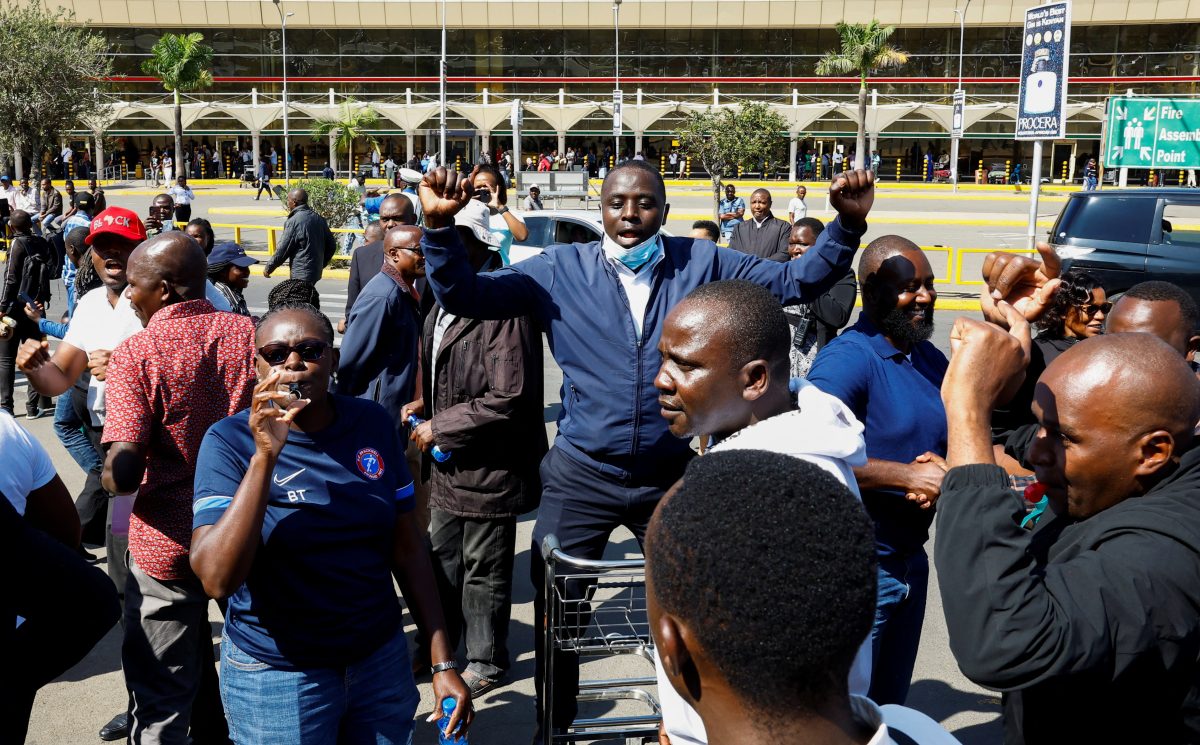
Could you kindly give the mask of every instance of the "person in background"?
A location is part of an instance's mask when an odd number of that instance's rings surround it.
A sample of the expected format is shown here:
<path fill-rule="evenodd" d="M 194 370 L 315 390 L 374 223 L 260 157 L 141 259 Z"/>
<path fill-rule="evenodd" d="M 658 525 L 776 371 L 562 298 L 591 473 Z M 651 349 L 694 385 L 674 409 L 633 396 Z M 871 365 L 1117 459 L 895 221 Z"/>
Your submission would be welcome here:
<path fill-rule="evenodd" d="M 875 524 L 878 559 L 878 601 L 872 638 L 874 649 L 870 699 L 881 704 L 903 704 L 909 688 L 923 624 L 928 576 L 928 559 L 924 548 L 945 469 L 946 429 L 940 389 L 948 360 L 929 339 L 933 332 L 936 297 L 932 267 L 918 245 L 899 236 L 889 235 L 873 240 L 863 252 L 859 264 L 863 309 L 856 324 L 828 343 L 817 355 L 806 378 L 820 389 L 841 399 L 864 425 L 868 463 L 854 470 L 866 509 Z"/>
<path fill-rule="evenodd" d="M 403 419 L 412 414 L 426 419 L 410 436 L 425 454 L 435 446 L 453 457 L 444 463 L 426 455 L 423 468 L 429 473 L 430 537 L 449 640 L 453 648 L 464 634 L 469 665 L 462 674 L 474 698 L 505 683 L 511 663 L 508 645 L 517 518 L 538 506 L 541 492 L 539 465 L 548 448 L 543 420 L 542 346 L 538 329 L 528 317 L 483 321 L 455 316 L 436 306 L 424 319 L 422 399 L 403 408 Z M 501 267 L 501 256 L 486 240 L 498 237 L 485 212 L 473 207 L 454 216 L 457 229 L 477 272 Z"/>
<path fill-rule="evenodd" d="M 76 194 L 73 200 L 73 207 L 62 223 L 62 230 L 64 234 L 68 234 L 75 229 L 81 227 L 90 230 L 92 217 L 97 213 L 95 206 L 95 196 L 86 191 Z M 66 269 L 65 266 L 63 280 L 67 281 Z"/>
<path fill-rule="evenodd" d="M 698 220 L 692 223 L 692 229 L 690 235 L 693 238 L 704 240 L 709 240 L 715 243 L 720 239 L 720 231 L 718 226 L 714 221 L 708 220 Z"/>
<path fill-rule="evenodd" d="M 0 317 L 10 319 L 16 324 L 10 335 L 0 341 L 0 407 L 13 414 L 16 365 L 19 348 L 26 340 L 39 340 L 44 338 L 36 323 L 28 318 L 24 311 L 28 298 L 43 306 L 50 301 L 52 248 L 45 239 L 32 233 L 33 222 L 30 214 L 19 209 L 11 212 L 9 224 L 14 235 L 8 247 L 0 293 Z M 26 386 L 26 418 L 35 419 L 54 408 L 50 396 L 40 394 L 31 386 Z"/>
<path fill-rule="evenodd" d="M 392 580 L 394 574 L 417 626 L 431 642 L 434 699 L 457 702 L 449 730 L 464 736 L 474 716 L 469 690 L 458 675 L 445 627 L 426 544 L 413 517 L 413 486 L 391 415 L 371 401 L 330 393 L 331 379 L 339 361 L 330 320 L 310 305 L 281 306 L 267 314 L 257 327 L 255 367 L 258 379 L 251 407 L 215 424 L 204 437 L 198 463 L 193 511 L 191 564 L 209 596 L 230 599 L 221 642 L 221 687 L 233 740 L 239 743 L 276 742 L 366 742 L 402 745 L 412 742 L 413 720 L 420 697 L 410 673 L 403 615 Z M 288 391 L 295 384 L 299 399 Z"/>
<path fill-rule="evenodd" d="M 1105 333 L 1119 333 L 1136 332 L 1151 333 L 1169 344 L 1179 352 L 1194 370 L 1197 366 L 1195 358 L 1200 346 L 1200 309 L 1189 293 L 1177 285 L 1163 281 L 1148 281 L 1137 284 L 1125 291 L 1115 303 L 1106 318 Z"/>
<path fill-rule="evenodd" d="M 795 378 L 805 378 L 818 352 L 846 326 L 854 309 L 858 288 L 853 268 L 848 268 L 843 276 L 834 286 L 811 303 L 785 306 L 784 310 L 792 333 L 792 343 L 790 348 L 791 376 Z M 791 260 L 796 260 L 814 245 L 825 226 L 819 219 L 803 217 L 790 230 L 788 250 Z"/>
<path fill-rule="evenodd" d="M 788 249 L 789 235 L 791 224 L 774 217 L 772 211 L 772 198 L 769 190 L 760 188 L 752 192 L 750 205 L 751 219 L 736 224 L 732 231 L 729 241 L 729 248 L 744 253 L 779 262 L 785 262 L 789 260 Z"/>
<path fill-rule="evenodd" d="M 334 171 L 327 161 L 322 171 L 322 176 L 326 179 L 332 181 L 335 177 Z"/>
<path fill-rule="evenodd" d="M 89 179 L 88 184 L 88 192 L 92 195 L 94 204 L 93 208 L 96 213 L 104 211 L 108 207 L 104 190 L 100 187 L 96 179 Z"/>
<path fill-rule="evenodd" d="M 185 225 L 185 233 L 190 237 L 194 239 L 201 248 L 207 257 L 212 251 L 215 243 L 215 235 L 210 222 L 206 219 L 202 218 L 193 218 Z"/>
<path fill-rule="evenodd" d="M 946 742 L 948 735 L 933 721 L 918 712 L 882 707 L 847 690 L 848 673 L 871 624 L 876 572 L 870 522 L 851 492 L 830 473 L 804 460 L 775 452 L 740 451 L 715 453 L 694 460 L 654 513 L 646 536 L 646 589 L 648 618 L 666 685 L 698 713 L 711 745 L 755 743 L 837 743 L 845 745 Z M 904 716 L 898 728 L 888 720 Z"/>
<path fill-rule="evenodd" d="M 725 198 L 718 202 L 718 213 L 723 239 L 727 241 L 734 228 L 743 221 L 746 208 L 745 200 L 740 197 L 736 196 L 736 186 L 728 183 L 725 187 Z"/>
<path fill-rule="evenodd" d="M 178 230 L 174 220 L 174 203 L 170 195 L 164 193 L 154 197 L 148 211 L 148 216 L 145 222 L 147 234 L 150 238 L 165 232 Z"/>
<path fill-rule="evenodd" d="M 344 334 L 351 309 L 364 286 L 383 269 L 383 238 L 387 231 L 400 225 L 417 225 L 417 219 L 411 200 L 402 194 L 390 194 L 380 203 L 380 219 L 364 228 L 364 243 L 353 251 L 351 260 L 350 273 L 347 285 L 347 298 L 343 318 L 338 325 L 338 332 Z"/>
<path fill-rule="evenodd" d="M 53 222 L 61 218 L 63 213 L 64 205 L 62 193 L 55 189 L 50 178 L 46 177 L 41 180 L 41 202 L 42 208 L 40 220 L 41 233 L 45 234 L 49 232 Z"/>
<path fill-rule="evenodd" d="M 175 185 L 167 192 L 172 198 L 175 206 L 174 213 L 175 222 L 187 223 L 191 220 L 192 204 L 195 198 L 194 192 L 188 185 L 186 176 L 181 175 L 177 179 Z"/>
<path fill-rule="evenodd" d="M 540 188 L 536 185 L 529 187 L 528 194 L 523 203 L 523 210 L 528 211 L 539 211 L 544 209 L 543 204 L 540 198 Z"/>
<path fill-rule="evenodd" d="M 223 297 L 233 313 L 249 317 L 251 316 L 243 294 L 247 286 L 250 274 L 249 267 L 258 263 L 257 259 L 247 256 L 243 248 L 235 242 L 224 242 L 217 245 L 208 256 L 208 281 Z"/>
<path fill-rule="evenodd" d="M 291 278 L 303 280 L 315 286 L 320 280 L 324 270 L 337 250 L 336 242 L 325 219 L 310 207 L 308 192 L 301 188 L 294 188 L 287 195 L 289 214 L 275 252 L 264 267 L 263 277 L 269 278 L 274 271 L 285 262 L 289 265 Z"/>
<path fill-rule="evenodd" d="M 490 229 L 499 239 L 499 244 L 494 250 L 500 254 L 502 265 L 510 265 L 509 251 L 514 241 L 523 242 L 528 238 L 529 232 L 522 218 L 507 207 L 507 189 L 501 176 L 494 166 L 482 165 L 475 168 L 473 185 L 478 199 L 488 207 Z"/>
<path fill-rule="evenodd" d="M 1108 300 L 1104 289 L 1095 277 L 1081 270 L 1071 270 L 1061 274 L 1059 258 L 1053 249 L 1039 247 L 1045 269 L 1056 279 L 1057 289 L 1044 313 L 1035 322 L 1038 332 L 1033 341 L 1025 380 L 1012 398 L 997 408 L 992 417 L 993 434 L 998 443 L 1014 431 L 1036 421 L 1031 410 L 1038 378 L 1058 356 L 1082 340 L 1104 333 L 1105 320 L 1113 305 Z M 992 254 L 984 262 L 991 260 L 994 266 L 985 266 L 985 273 L 1002 271 L 1008 263 Z"/>
<path fill-rule="evenodd" d="M 789 223 L 793 225 L 800 220 L 807 217 L 807 206 L 805 201 L 807 190 L 803 184 L 797 186 L 796 191 L 796 196 L 789 201 L 788 207 Z"/>
<path fill-rule="evenodd" d="M 172 154 L 168 149 L 164 149 L 161 160 L 161 166 L 163 181 L 168 184 L 172 183 L 175 177 L 174 170 L 175 165 Z"/>
<path fill-rule="evenodd" d="M 127 298 L 144 329 L 120 343 L 112 353 L 107 372 L 107 411 L 102 442 L 108 446 L 103 478 L 105 486 L 132 515 L 124 519 L 114 506 L 114 532 L 127 520 L 129 550 L 122 665 L 132 700 L 130 736 L 132 742 L 221 742 L 227 736 L 224 714 L 220 707 L 208 619 L 209 599 L 189 566 L 193 489 L 201 440 L 211 425 L 249 406 L 253 389 L 254 329 L 250 319 L 216 310 L 205 298 L 206 260 L 197 243 L 177 230 L 142 242 L 129 257 Z"/>
<path fill-rule="evenodd" d="M 256 175 L 257 181 L 257 189 L 255 201 L 259 201 L 263 192 L 267 192 L 268 201 L 272 201 L 274 197 L 271 185 L 271 180 L 274 170 L 271 159 L 266 155 L 262 155 Z"/>

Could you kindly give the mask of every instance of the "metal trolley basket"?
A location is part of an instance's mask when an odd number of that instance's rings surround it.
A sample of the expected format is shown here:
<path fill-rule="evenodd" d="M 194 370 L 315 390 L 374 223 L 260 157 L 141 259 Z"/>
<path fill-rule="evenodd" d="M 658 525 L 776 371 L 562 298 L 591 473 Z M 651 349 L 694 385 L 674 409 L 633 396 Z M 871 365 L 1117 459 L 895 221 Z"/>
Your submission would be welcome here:
<path fill-rule="evenodd" d="M 545 664 L 542 701 L 546 702 L 541 725 L 544 745 L 624 738 L 628 745 L 639 745 L 648 739 L 656 743 L 661 714 L 658 700 L 646 689 L 655 686 L 653 645 L 647 614 L 644 559 L 603 561 L 577 558 L 564 554 L 555 535 L 544 538 L 542 549 L 545 573 L 546 621 L 542 642 Z M 579 680 L 578 702 L 613 701 L 633 701 L 649 710 L 649 714 L 628 714 L 575 719 L 568 731 L 555 734 L 551 721 L 554 696 L 556 651 L 578 654 L 581 659 L 631 655 L 644 659 L 652 669 L 647 677 Z"/>

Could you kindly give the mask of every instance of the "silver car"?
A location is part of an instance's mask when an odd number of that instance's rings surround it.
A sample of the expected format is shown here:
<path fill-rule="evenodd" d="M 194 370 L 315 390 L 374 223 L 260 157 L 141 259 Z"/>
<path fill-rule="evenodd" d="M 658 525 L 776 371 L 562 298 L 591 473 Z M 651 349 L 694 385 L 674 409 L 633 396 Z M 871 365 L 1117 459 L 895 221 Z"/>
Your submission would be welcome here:
<path fill-rule="evenodd" d="M 547 246 L 560 243 L 587 243 L 601 240 L 603 236 L 603 228 L 601 214 L 598 210 L 565 210 L 514 211 L 525 223 L 529 231 L 527 239 L 519 242 L 515 241 L 510 250 L 510 262 L 515 263 L 540 253 Z M 664 229 L 659 234 L 670 236 L 669 232 Z"/>

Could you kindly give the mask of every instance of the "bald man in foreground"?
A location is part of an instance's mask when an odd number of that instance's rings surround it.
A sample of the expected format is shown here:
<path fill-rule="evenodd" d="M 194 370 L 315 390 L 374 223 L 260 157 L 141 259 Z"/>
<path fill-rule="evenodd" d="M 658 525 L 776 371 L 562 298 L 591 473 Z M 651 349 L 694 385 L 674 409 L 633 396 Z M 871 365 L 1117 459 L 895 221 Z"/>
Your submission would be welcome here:
<path fill-rule="evenodd" d="M 195 743 L 218 742 L 227 736 L 217 688 L 208 615 L 209 600 L 189 566 L 195 463 L 203 436 L 211 425 L 249 406 L 254 385 L 254 327 L 250 318 L 216 310 L 205 297 L 206 259 L 200 246 L 183 232 L 172 231 L 142 242 L 129 257 L 127 297 L 145 328 L 116 346 L 107 371 L 107 412 L 102 442 L 109 445 L 103 476 L 104 487 L 115 495 L 113 533 L 124 527 L 118 514 L 132 503 L 132 516 L 128 518 L 129 554 L 122 662 L 132 701 L 131 742 L 184 743 L 190 736 Z"/>
<path fill-rule="evenodd" d="M 942 390 L 948 421 L 948 466 L 939 502 L 935 559 L 952 650 L 962 671 L 977 684 L 1004 691 L 1005 743 L 1126 742 L 1181 743 L 1200 739 L 1200 498 L 1200 449 L 1193 445 L 1193 428 L 1200 415 L 1200 387 L 1185 360 L 1169 344 L 1147 333 L 1118 333 L 1086 340 L 1057 358 L 1039 378 L 1033 409 L 1041 427 L 1028 455 L 1053 510 L 1031 533 L 1019 526 L 1027 506 L 1002 469 L 995 465 L 988 423 L 992 408 L 1021 381 L 1029 356 L 1029 327 L 1022 312 L 1002 301 L 995 308 L 1009 328 L 960 318 L 951 336 L 953 355 Z"/>

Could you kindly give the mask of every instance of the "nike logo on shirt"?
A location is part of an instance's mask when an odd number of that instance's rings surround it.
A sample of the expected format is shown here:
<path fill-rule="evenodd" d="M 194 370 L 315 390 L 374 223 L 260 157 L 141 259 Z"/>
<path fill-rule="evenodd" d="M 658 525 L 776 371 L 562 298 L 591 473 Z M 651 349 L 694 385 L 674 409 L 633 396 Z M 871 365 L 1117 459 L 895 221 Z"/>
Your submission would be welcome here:
<path fill-rule="evenodd" d="M 278 475 L 273 475 L 273 480 L 276 485 L 284 486 L 303 473 L 307 468 L 302 468 L 297 471 L 281 479 Z"/>

